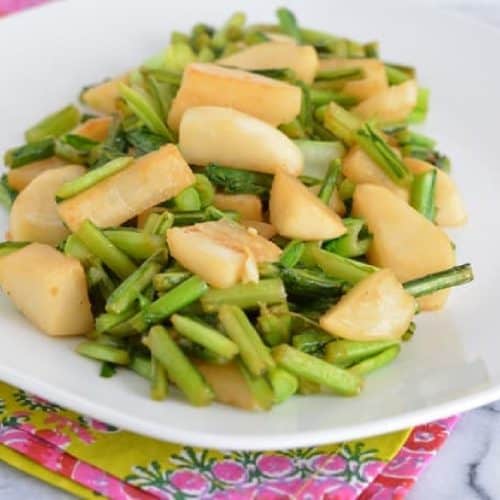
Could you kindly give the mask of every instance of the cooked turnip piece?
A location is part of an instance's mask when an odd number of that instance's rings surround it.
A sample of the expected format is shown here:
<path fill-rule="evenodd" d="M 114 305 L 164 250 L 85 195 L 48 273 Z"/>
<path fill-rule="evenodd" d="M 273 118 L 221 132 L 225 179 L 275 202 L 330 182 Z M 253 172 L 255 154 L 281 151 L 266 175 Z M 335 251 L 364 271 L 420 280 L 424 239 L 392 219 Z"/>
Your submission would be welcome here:
<path fill-rule="evenodd" d="M 33 243 L 0 259 L 0 286 L 22 313 L 36 326 L 49 335 L 54 336 L 66 336 L 83 334 L 91 330 L 93 325 L 93 319 L 87 291 L 87 284 L 84 270 L 80 262 L 73 258 L 64 255 L 50 246 L 37 243 Z"/>
<path fill-rule="evenodd" d="M 220 288 L 224 288 L 232 286 L 239 282 L 258 281 L 257 263 L 262 262 L 273 262 L 279 259 L 281 251 L 275 244 L 235 223 L 223 219 L 219 221 L 196 224 L 192 226 L 170 228 L 167 232 L 167 242 L 171 255 L 183 266 L 192 272 L 198 275 L 212 286 Z"/>
<path fill-rule="evenodd" d="M 342 161 L 342 172 L 346 178 L 356 184 L 363 184 L 367 183 L 380 185 L 388 189 L 402 199 L 408 201 L 409 195 L 408 190 L 398 185 L 390 179 L 388 175 L 358 146 L 353 146 Z"/>
<path fill-rule="evenodd" d="M 93 110 L 107 114 L 111 114 L 117 111 L 116 104 L 117 100 L 120 96 L 119 89 L 119 83 L 127 83 L 130 75 L 127 73 L 106 81 L 100 84 L 91 87 L 84 91 L 81 97 L 82 102 Z"/>
<path fill-rule="evenodd" d="M 188 109 L 184 114 L 181 123 L 179 135 L 179 147 L 188 164 L 203 165 L 214 163 L 235 168 L 268 173 L 274 173 L 279 170 L 283 170 L 293 175 L 299 175 L 303 167 L 303 157 L 301 151 L 284 133 L 263 121 L 234 109 L 214 106 L 205 106 Z"/>
<path fill-rule="evenodd" d="M 111 116 L 104 116 L 89 119 L 84 122 L 76 127 L 72 132 L 73 133 L 87 138 L 98 142 L 102 142 L 107 137 L 112 120 Z"/>
<path fill-rule="evenodd" d="M 357 284 L 342 297 L 340 301 L 324 314 L 320 319 L 320 326 L 332 335 L 351 340 L 360 341 L 368 341 L 398 339 L 406 332 L 415 313 L 416 307 L 416 300 L 406 292 L 391 270 L 385 268 L 370 275 Z"/>
<path fill-rule="evenodd" d="M 21 191 L 27 187 L 36 177 L 45 171 L 60 167 L 68 163 L 59 158 L 54 156 L 46 159 L 30 163 L 20 167 L 9 170 L 7 174 L 8 184 L 17 191 Z"/>
<path fill-rule="evenodd" d="M 313 82 L 319 63 L 316 51 L 313 46 L 308 46 L 277 42 L 268 42 L 251 46 L 231 55 L 218 60 L 217 64 L 248 70 L 259 69 L 288 68 L 293 69 L 297 78 L 309 85 Z"/>
<path fill-rule="evenodd" d="M 431 164 L 421 160 L 413 158 L 404 158 L 404 162 L 413 173 L 418 174 L 426 172 L 432 169 L 436 170 L 437 174 L 436 178 L 435 203 L 437 210 L 435 221 L 439 226 L 463 226 L 467 221 L 467 214 L 463 203 L 462 198 L 454 181 L 447 173 Z"/>
<path fill-rule="evenodd" d="M 262 201 L 258 196 L 250 194 L 229 194 L 217 193 L 214 198 L 214 202 L 213 203 L 215 207 L 221 210 L 229 210 L 238 212 L 242 219 L 257 221 L 262 221 Z"/>
<path fill-rule="evenodd" d="M 221 403 L 249 410 L 264 410 L 271 407 L 273 400 L 273 393 L 264 377 L 253 377 L 245 372 L 246 369 L 234 361 L 229 363 L 221 364 L 214 364 L 196 360 L 192 360 L 214 392 L 217 401 Z"/>
<path fill-rule="evenodd" d="M 169 144 L 141 157 L 129 166 L 112 176 L 107 178 L 85 191 L 59 204 L 58 209 L 63 220 L 72 231 L 76 231 L 80 225 L 85 219 L 89 219 L 97 226 L 102 228 L 120 225 L 149 208 L 170 199 L 195 182 L 194 174 L 180 154 L 176 146 Z"/>
<path fill-rule="evenodd" d="M 275 175 L 272 186 L 269 205 L 270 213 L 270 221 L 280 235 L 293 239 L 310 240 L 321 240 L 335 238 L 344 234 L 346 230 L 339 216 L 327 206 L 297 179 L 285 173 L 280 172 Z"/>
<path fill-rule="evenodd" d="M 417 83 L 413 80 L 409 80 L 401 84 L 392 86 L 370 97 L 359 104 L 351 110 L 356 115 L 365 120 L 374 119 L 382 123 L 395 123 L 406 120 L 417 104 L 418 88 Z"/>
<path fill-rule="evenodd" d="M 353 199 L 353 215 L 362 217 L 366 222 L 369 230 L 374 236 L 367 255 L 369 262 L 377 266 L 392 269 L 400 281 L 404 282 L 452 267 L 455 263 L 455 255 L 449 238 L 443 231 L 402 200 L 383 187 L 369 184 L 357 185 Z M 443 306 L 448 295 L 448 290 L 444 290 L 418 299 L 421 308 L 425 310 L 438 309 Z"/>
<path fill-rule="evenodd" d="M 66 182 L 77 178 L 85 173 L 85 168 L 79 165 L 69 165 L 46 171 L 33 180 L 18 196 L 14 202 L 10 213 L 9 226 L 10 239 L 21 241 L 34 241 L 56 246 L 70 233 L 59 216 L 55 199 L 55 194 L 59 187 Z"/>
<path fill-rule="evenodd" d="M 342 87 L 342 92 L 357 98 L 361 100 L 366 99 L 381 92 L 388 88 L 388 84 L 384 65 L 382 61 L 375 59 L 345 59 L 333 57 L 331 58 L 320 59 L 319 71 L 326 70 L 332 70 L 348 68 L 361 68 L 365 76 L 361 79 L 349 81 Z"/>
<path fill-rule="evenodd" d="M 184 72 L 180 89 L 173 102 L 168 119 L 168 125 L 174 130 L 178 130 L 183 113 L 191 107 L 209 105 L 230 107 L 254 116 L 274 126 L 292 121 L 300 112 L 302 92 L 300 88 L 284 82 L 239 70 L 225 68 L 213 64 L 193 63 L 188 66 Z"/>
<path fill-rule="evenodd" d="M 255 230 L 258 234 L 266 239 L 270 239 L 276 235 L 277 233 L 276 229 L 270 224 L 265 222 L 252 220 L 244 220 L 246 219 L 240 221 L 240 224 L 252 231 Z"/>

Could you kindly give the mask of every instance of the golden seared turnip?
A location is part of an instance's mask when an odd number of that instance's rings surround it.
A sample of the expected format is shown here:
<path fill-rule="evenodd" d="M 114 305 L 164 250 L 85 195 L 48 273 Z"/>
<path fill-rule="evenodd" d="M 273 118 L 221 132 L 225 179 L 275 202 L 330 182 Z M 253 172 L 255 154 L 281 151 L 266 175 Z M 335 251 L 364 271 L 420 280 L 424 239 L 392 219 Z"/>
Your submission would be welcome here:
<path fill-rule="evenodd" d="M 353 146 L 342 161 L 342 172 L 345 177 L 356 184 L 363 184 L 367 183 L 380 185 L 388 189 L 399 197 L 408 202 L 409 197 L 408 190 L 394 183 L 382 169 L 358 146 Z"/>
<path fill-rule="evenodd" d="M 0 285 L 5 294 L 10 298 L 18 309 L 36 326 L 44 332 L 52 336 L 65 336 L 85 334 L 93 328 L 93 319 L 87 291 L 87 284 L 84 269 L 78 260 L 64 255 L 50 246 L 37 243 L 33 243 L 0 259 Z"/>
<path fill-rule="evenodd" d="M 83 192 L 59 204 L 58 208 L 61 218 L 72 231 L 76 231 L 80 225 L 85 219 L 90 219 L 97 227 L 107 227 L 120 225 L 144 211 L 175 196 L 195 182 L 194 174 L 180 154 L 176 146 L 169 144 L 141 157 L 127 167 L 116 174 L 107 178 Z"/>
<path fill-rule="evenodd" d="M 467 215 L 462 198 L 454 181 L 447 173 L 431 164 L 421 160 L 413 158 L 404 158 L 404 162 L 413 174 L 420 174 L 435 168 L 437 173 L 436 177 L 435 198 L 435 203 L 437 210 L 435 221 L 439 226 L 463 226 L 467 221 Z"/>
<path fill-rule="evenodd" d="M 191 226 L 170 228 L 167 232 L 167 241 L 170 253 L 183 267 L 200 276 L 212 286 L 220 288 L 224 288 L 232 286 L 239 282 L 258 281 L 257 263 L 262 262 L 273 262 L 278 260 L 281 253 L 281 249 L 271 242 L 238 224 L 223 219 L 219 221 L 202 223 Z"/>
<path fill-rule="evenodd" d="M 204 106 L 188 109 L 182 119 L 179 134 L 179 147 L 186 161 L 190 164 L 205 166 L 212 162 L 224 166 L 268 173 L 274 173 L 279 170 L 284 170 L 293 175 L 299 175 L 303 167 L 303 156 L 298 147 L 282 132 L 261 120 L 236 110 L 229 108 L 210 106 Z"/>
<path fill-rule="evenodd" d="M 319 71 L 326 70 L 334 70 L 348 68 L 360 68 L 364 73 L 363 78 L 349 81 L 342 87 L 342 92 L 349 95 L 357 98 L 361 100 L 366 99 L 383 91 L 388 88 L 388 83 L 385 68 L 383 62 L 377 59 L 346 59 L 333 57 L 333 58 L 320 59 Z"/>
<path fill-rule="evenodd" d="M 220 210 L 229 210 L 238 212 L 242 219 L 257 221 L 262 221 L 262 201 L 257 195 L 249 194 L 229 194 L 217 193 L 214 198 L 213 205 Z"/>
<path fill-rule="evenodd" d="M 276 229 L 271 224 L 264 222 L 260 221 L 242 219 L 239 223 L 251 231 L 256 231 L 256 233 L 265 238 L 270 239 L 274 237 L 277 233 Z"/>
<path fill-rule="evenodd" d="M 178 130 L 182 116 L 187 109 L 198 106 L 221 106 L 233 108 L 256 117 L 274 126 L 292 121 L 299 114 L 301 106 L 302 93 L 300 88 L 290 84 L 241 70 L 224 68 L 214 64 L 193 63 L 186 68 L 183 75 L 181 86 L 173 102 L 168 119 L 168 125 L 174 130 Z"/>
<path fill-rule="evenodd" d="M 7 174 L 8 183 L 15 191 L 21 191 L 27 187 L 36 177 L 45 171 L 60 167 L 68 163 L 66 161 L 54 156 L 46 159 L 30 163 L 20 167 L 10 169 Z"/>
<path fill-rule="evenodd" d="M 233 361 L 225 364 L 214 364 L 194 359 L 193 362 L 215 393 L 215 399 L 221 403 L 253 411 L 256 410 L 264 410 L 270 408 L 273 402 L 273 391 L 263 377 L 257 379 L 245 374 L 244 369 L 238 363 Z"/>
<path fill-rule="evenodd" d="M 85 168 L 79 165 L 69 165 L 43 172 L 22 191 L 15 200 L 10 213 L 9 226 L 9 232 L 11 240 L 24 241 L 34 241 L 56 246 L 68 236 L 69 232 L 58 213 L 55 197 L 55 193 L 62 184 L 77 178 L 85 173 Z"/>
<path fill-rule="evenodd" d="M 118 98 L 120 97 L 119 88 L 119 83 L 127 83 L 129 79 L 129 74 L 127 73 L 106 81 L 100 84 L 91 87 L 84 91 L 81 97 L 82 102 L 93 110 L 107 114 L 111 114 L 117 111 L 116 103 Z"/>
<path fill-rule="evenodd" d="M 383 187 L 369 184 L 357 185 L 353 199 L 353 215 L 363 217 L 373 238 L 368 253 L 369 262 L 380 267 L 391 268 L 401 282 L 407 281 L 450 268 L 455 265 L 455 254 L 448 236 L 439 228 L 402 200 Z M 443 306 L 448 295 L 448 290 L 443 290 L 417 300 L 423 310 L 439 309 Z"/>
<path fill-rule="evenodd" d="M 346 339 L 358 341 L 366 341 L 400 339 L 407 330 L 416 311 L 416 300 L 406 292 L 391 270 L 385 269 L 371 274 L 356 285 L 344 295 L 338 303 L 330 308 L 320 319 L 320 326 L 331 334 Z"/>
<path fill-rule="evenodd" d="M 313 82 L 319 63 L 317 53 L 314 47 L 294 44 L 273 41 L 254 45 L 218 60 L 217 64 L 248 70 L 259 69 L 288 68 L 293 69 L 297 78 L 309 85 Z"/>
<path fill-rule="evenodd" d="M 107 137 L 112 121 L 112 117 L 108 116 L 104 116 L 102 117 L 90 118 L 76 127 L 72 132 L 73 133 L 87 138 L 98 142 L 102 142 Z"/>
<path fill-rule="evenodd" d="M 269 206 L 270 214 L 270 221 L 280 235 L 293 239 L 310 240 L 321 240 L 335 238 L 344 234 L 346 230 L 339 216 L 327 206 L 304 185 L 297 179 L 283 172 L 279 172 L 275 176 L 272 185 Z"/>
<path fill-rule="evenodd" d="M 370 97 L 359 104 L 351 110 L 356 115 L 365 120 L 374 119 L 381 123 L 395 123 L 406 120 L 417 104 L 418 88 L 416 81 L 409 80 L 401 84 L 392 86 L 381 92 Z"/>

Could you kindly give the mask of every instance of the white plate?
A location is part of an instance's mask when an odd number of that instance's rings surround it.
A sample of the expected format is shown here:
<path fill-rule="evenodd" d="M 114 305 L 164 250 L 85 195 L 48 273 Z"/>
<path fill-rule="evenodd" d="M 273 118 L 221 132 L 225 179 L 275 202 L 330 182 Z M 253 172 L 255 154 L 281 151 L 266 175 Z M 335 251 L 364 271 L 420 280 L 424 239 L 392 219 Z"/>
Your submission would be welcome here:
<path fill-rule="evenodd" d="M 453 173 L 464 193 L 470 216 L 470 225 L 453 236 L 458 246 L 458 262 L 473 262 L 477 280 L 471 285 L 455 291 L 445 312 L 420 317 L 415 338 L 405 346 L 399 359 L 390 367 L 370 377 L 360 398 L 346 399 L 325 396 L 297 397 L 267 413 L 253 414 L 218 405 L 203 409 L 192 408 L 179 397 L 160 404 L 149 400 L 147 384 L 132 373 L 122 373 L 111 379 L 98 378 L 96 364 L 72 353 L 75 342 L 46 338 L 27 323 L 2 297 L 0 304 L 0 378 L 74 409 L 134 431 L 167 440 L 198 446 L 233 449 L 274 449 L 320 444 L 392 431 L 466 410 L 500 398 L 499 275 L 499 207 L 500 170 L 498 160 L 498 132 L 500 67 L 496 63 L 500 32 L 462 18 L 423 8 L 385 8 L 379 4 L 324 1 L 289 3 L 304 24 L 364 40 L 380 39 L 385 60 L 417 65 L 421 81 L 432 89 L 432 109 L 426 131 L 439 139 L 439 147 L 453 158 Z M 238 7 L 249 12 L 252 21 L 270 21 L 279 2 L 236 2 L 184 0 L 180 2 L 77 0 L 52 4 L 0 21 L 1 72 L 0 85 L 0 150 L 22 141 L 22 130 L 38 118 L 72 100 L 82 86 L 119 73 L 135 65 L 167 43 L 171 29 L 184 30 L 199 21 L 219 24 Z M 1 228 L 6 229 L 6 217 L 2 215 Z"/>

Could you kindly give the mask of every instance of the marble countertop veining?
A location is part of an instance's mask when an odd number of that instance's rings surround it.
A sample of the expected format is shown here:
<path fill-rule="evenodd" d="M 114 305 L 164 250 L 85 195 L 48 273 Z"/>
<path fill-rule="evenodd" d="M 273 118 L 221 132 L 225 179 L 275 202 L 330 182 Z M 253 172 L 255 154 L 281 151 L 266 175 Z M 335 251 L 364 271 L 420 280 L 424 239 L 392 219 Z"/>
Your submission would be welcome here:
<path fill-rule="evenodd" d="M 500 401 L 463 414 L 452 434 L 438 455 L 423 474 L 409 495 L 407 500 L 491 500 L 500 499 Z M 67 494 L 0 462 L 0 500 L 15 500 L 36 498 L 38 500 L 66 500 L 72 498 Z M 446 8 L 481 20 L 500 27 L 500 0 L 472 0 L 457 2 L 446 0 L 440 4 L 448 5 Z"/>

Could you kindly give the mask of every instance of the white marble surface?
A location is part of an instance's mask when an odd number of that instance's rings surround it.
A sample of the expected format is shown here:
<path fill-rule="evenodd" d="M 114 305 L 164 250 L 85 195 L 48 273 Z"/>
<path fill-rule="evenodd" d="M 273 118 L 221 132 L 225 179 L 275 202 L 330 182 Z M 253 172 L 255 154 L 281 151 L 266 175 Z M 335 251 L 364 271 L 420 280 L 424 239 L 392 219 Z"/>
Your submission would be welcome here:
<path fill-rule="evenodd" d="M 410 494 L 407 500 L 491 500 L 500 499 L 500 402 L 467 413 L 462 416 L 453 433 L 439 454 L 424 473 Z M 14 469 L 0 462 L 0 500 L 26 500 L 34 498 L 38 500 L 65 500 L 72 497 Z M 434 0 L 429 2 L 482 20 L 500 27 L 500 0 Z"/>

